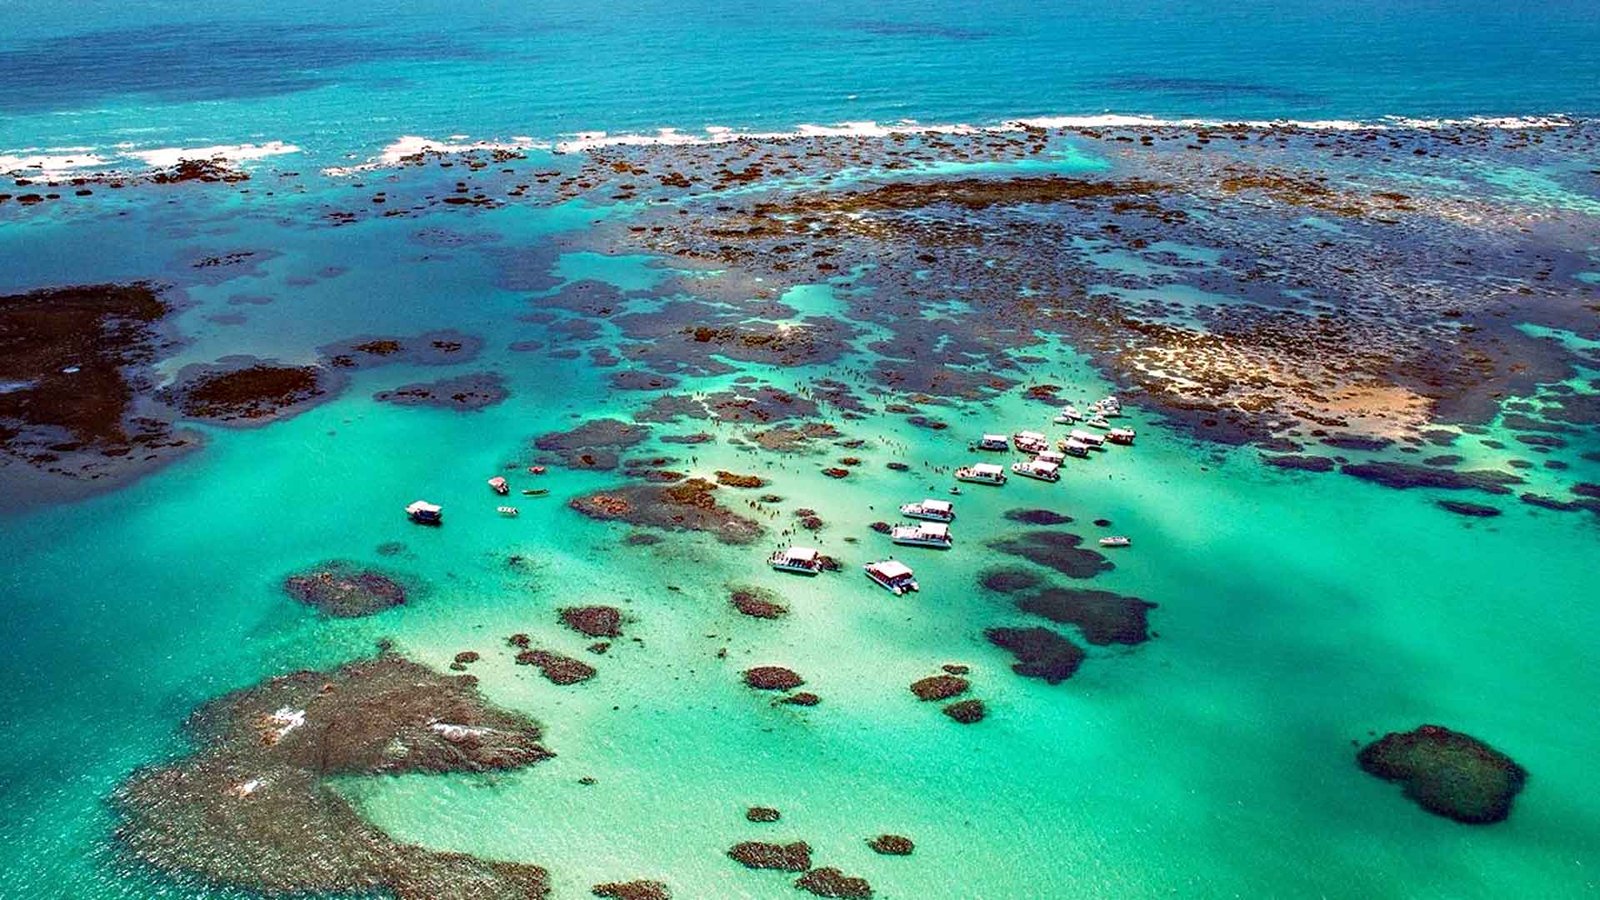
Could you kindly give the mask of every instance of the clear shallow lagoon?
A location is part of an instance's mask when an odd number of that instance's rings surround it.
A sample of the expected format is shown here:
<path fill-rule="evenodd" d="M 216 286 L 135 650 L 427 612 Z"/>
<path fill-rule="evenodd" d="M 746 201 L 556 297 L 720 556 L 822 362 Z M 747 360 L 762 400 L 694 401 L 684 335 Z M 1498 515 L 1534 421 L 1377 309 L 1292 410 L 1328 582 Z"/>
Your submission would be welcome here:
<path fill-rule="evenodd" d="M 855 574 L 789 579 L 759 565 L 763 550 L 680 533 L 651 548 L 618 545 L 625 528 L 578 517 L 565 500 L 619 481 L 618 474 L 554 470 L 515 521 L 498 518 L 481 479 L 527 457 L 527 439 L 605 414 L 625 417 L 647 397 L 610 390 L 607 368 L 507 348 L 515 340 L 599 347 L 518 315 L 538 309 L 540 292 L 510 287 L 505 249 L 524 251 L 558 277 L 650 291 L 672 261 L 593 251 L 581 235 L 595 222 L 639 214 L 636 204 L 515 206 L 469 214 L 446 208 L 325 228 L 355 188 L 315 169 L 368 159 L 402 134 L 497 140 L 719 125 L 759 131 L 849 120 L 973 122 L 1108 110 L 1161 117 L 1347 119 L 1594 113 L 1600 26 L 1582 3 L 1513 10 L 1475 3 L 1130 8 L 916 5 L 726 9 L 413 6 L 399 13 L 292 6 L 263 14 L 183 4 L 76 16 L 70 6 L 20 8 L 0 49 L 0 154 L 61 147 L 149 149 L 285 141 L 303 149 L 256 168 L 251 193 L 127 191 L 29 213 L 0 207 L 0 295 L 59 284 L 146 279 L 178 285 L 191 305 L 174 320 L 187 342 L 158 365 L 161 375 L 237 352 L 311 363 L 319 346 L 351 336 L 454 328 L 489 339 L 471 369 L 503 372 L 512 397 L 478 413 L 387 406 L 371 394 L 455 371 L 400 365 L 358 372 L 342 397 L 287 421 L 247 431 L 203 426 L 206 446 L 127 488 L 85 501 L 0 516 L 0 580 L 5 620 L 0 896 L 227 896 L 142 869 L 119 855 L 106 798 L 131 770 L 185 752 L 178 725 L 197 703 L 287 670 L 327 667 L 366 654 L 384 636 L 411 658 L 442 668 L 462 649 L 484 653 L 473 669 L 490 700 L 538 717 L 558 758 L 508 775 L 349 779 L 340 788 L 399 840 L 545 865 L 561 898 L 608 880 L 659 876 L 682 897 L 793 896 L 786 877 L 741 869 L 722 854 L 739 839 L 807 839 L 822 862 L 868 878 L 881 897 L 1272 896 L 1578 896 L 1595 891 L 1600 799 L 1588 786 L 1600 738 L 1591 582 L 1600 551 L 1595 517 L 1506 502 L 1499 518 L 1468 520 L 1435 506 L 1439 494 L 1264 467 L 1255 452 L 1204 445 L 1132 408 L 1140 445 L 1073 468 L 1057 487 L 1024 481 L 959 497 L 958 549 L 946 554 L 908 550 L 925 590 L 896 601 Z M 1157 601 L 1148 644 L 1094 649 L 1078 674 L 1057 686 L 1018 678 L 980 632 L 993 624 L 1039 624 L 976 584 L 979 571 L 1011 560 L 982 545 L 1017 528 L 1002 511 L 1043 504 L 1087 522 L 1104 516 L 1137 544 L 1091 585 Z M 761 473 L 790 508 L 810 505 L 827 521 L 818 544 L 855 564 L 888 548 L 868 524 L 949 482 L 922 467 L 960 464 L 975 433 L 1044 424 L 1050 411 L 1012 393 L 934 410 L 953 427 L 934 433 L 881 413 L 840 426 L 867 446 L 813 457 L 761 455 L 726 442 L 662 448 L 689 470 Z M 1435 721 L 1486 739 L 1532 773 L 1508 822 L 1474 830 L 1426 814 L 1354 766 L 1354 740 Z M 361 620 L 326 620 L 281 594 L 283 576 L 329 557 L 384 564 L 428 585 L 407 606 Z M 523 631 L 576 656 L 587 641 L 559 627 L 553 610 L 575 602 L 615 602 L 633 619 L 591 683 L 558 688 L 512 662 L 504 637 Z M 968 663 L 990 719 L 963 728 L 904 688 L 947 662 Z M 722 391 L 746 373 L 786 389 L 840 374 L 865 394 L 870 334 L 841 362 L 687 378 L 681 390 Z M 1081 402 L 1112 389 L 1072 348 L 1049 343 L 1025 372 Z M 811 710 L 773 705 L 738 682 L 741 669 L 766 662 L 794 667 L 825 701 Z M 1520 201 L 1583 208 L 1582 182 L 1509 172 L 1492 182 Z M 793 608 L 779 623 L 740 618 L 725 602 L 730 582 L 774 588 Z M 845 276 L 807 281 L 783 297 L 803 314 L 835 315 Z M 1559 452 L 1565 481 L 1600 481 L 1592 426 Z M 419 495 L 447 506 L 447 528 L 414 529 L 398 510 Z M 1494 427 L 1449 450 L 1495 466 L 1517 452 L 1482 445 L 1509 435 Z M 910 860 L 876 857 L 862 839 L 889 830 L 917 839 Z M 263 252 L 240 268 L 197 274 L 194 259 L 244 248 Z M 865 460 L 848 480 L 826 479 L 817 468 L 843 451 Z M 1102 148 L 1086 147 L 1052 167 L 1082 173 L 1106 165 Z M 755 832 L 742 813 L 755 803 L 780 807 L 783 821 Z M 1107 273 L 1160 263 L 1111 257 Z M 453 174 L 414 175 L 447 190 Z"/>

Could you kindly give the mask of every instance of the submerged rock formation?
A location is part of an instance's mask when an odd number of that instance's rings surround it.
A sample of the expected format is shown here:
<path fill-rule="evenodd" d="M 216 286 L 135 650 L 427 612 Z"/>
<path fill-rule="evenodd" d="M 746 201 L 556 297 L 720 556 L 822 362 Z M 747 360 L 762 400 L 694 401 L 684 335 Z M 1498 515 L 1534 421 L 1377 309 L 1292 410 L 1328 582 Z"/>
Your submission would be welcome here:
<path fill-rule="evenodd" d="M 621 636 L 622 617 L 620 610 L 614 607 L 599 605 L 563 608 L 559 612 L 559 617 L 566 626 L 589 637 L 606 637 L 613 638 Z"/>
<path fill-rule="evenodd" d="M 954 702 L 945 706 L 942 711 L 945 715 L 962 724 L 973 724 L 983 720 L 986 715 L 986 708 L 983 702 L 977 699 L 968 699 Z"/>
<path fill-rule="evenodd" d="M 476 411 L 498 404 L 510 396 L 504 376 L 493 372 L 482 372 L 456 376 L 429 382 L 406 384 L 392 390 L 375 393 L 373 399 L 401 406 L 423 406 L 464 411 Z"/>
<path fill-rule="evenodd" d="M 831 898 L 871 898 L 874 892 L 865 878 L 845 875 L 841 870 L 833 867 L 821 867 L 806 873 L 795 882 L 796 887 L 820 897 Z"/>
<path fill-rule="evenodd" d="M 1085 652 L 1073 642 L 1046 628 L 1040 627 L 1025 628 L 998 627 L 988 629 L 983 633 L 989 642 L 1012 653 L 1016 660 L 1011 669 L 1021 676 L 1039 678 L 1051 684 L 1056 684 L 1071 677 L 1085 658 Z"/>
<path fill-rule="evenodd" d="M 766 619 L 780 618 L 788 613 L 788 608 L 776 599 L 776 595 L 764 588 L 748 586 L 736 586 L 731 589 L 730 602 L 741 614 L 755 618 Z"/>
<path fill-rule="evenodd" d="M 1021 557 L 1035 563 L 1055 570 L 1074 578 L 1089 578 L 1114 568 L 1110 560 L 1097 551 L 1080 547 L 1083 539 L 1078 535 L 1049 531 L 1029 531 L 988 542 L 989 546 L 1004 553 Z"/>
<path fill-rule="evenodd" d="M 748 686 L 760 690 L 790 690 L 805 683 L 804 679 L 795 671 L 779 666 L 758 666 L 744 671 L 743 680 Z"/>
<path fill-rule="evenodd" d="M 406 603 L 407 590 L 401 582 L 388 574 L 345 560 L 332 560 L 285 578 L 283 585 L 285 592 L 295 599 L 333 617 L 359 617 L 373 614 Z"/>
<path fill-rule="evenodd" d="M 937 701 L 951 698 L 967 691 L 971 683 L 965 678 L 951 674 L 941 674 L 920 679 L 910 685 L 910 691 L 923 701 Z"/>
<path fill-rule="evenodd" d="M 890 834 L 882 834 L 867 840 L 868 846 L 878 854 L 899 856 L 910 855 L 914 850 L 914 842 L 909 838 L 900 835 Z"/>
<path fill-rule="evenodd" d="M 765 531 L 761 525 L 720 505 L 713 494 L 717 487 L 704 479 L 695 478 L 669 485 L 654 484 L 628 485 L 573 499 L 569 504 L 571 508 L 591 518 L 622 521 L 635 525 L 644 525 L 670 530 L 702 531 L 711 533 L 724 543 L 742 545 L 757 541 Z"/>
<path fill-rule="evenodd" d="M 811 868 L 811 848 L 806 842 L 800 841 L 784 844 L 756 841 L 737 843 L 729 849 L 728 855 L 748 868 L 755 869 L 772 869 L 795 872 L 805 872 Z"/>
<path fill-rule="evenodd" d="M 594 896 L 610 898 L 614 900 L 671 900 L 671 893 L 666 884 L 658 881 L 646 880 L 634 880 L 636 881 L 606 883 L 593 886 L 591 892 Z"/>
<path fill-rule="evenodd" d="M 534 441 L 534 447 L 543 453 L 541 460 L 549 457 L 570 468 L 609 470 L 617 468 L 619 452 L 642 442 L 649 434 L 649 428 L 615 419 L 605 418 L 590 421 L 568 431 L 545 434 Z"/>
<path fill-rule="evenodd" d="M 332 399 L 344 385 L 346 377 L 332 370 L 316 366 L 289 365 L 245 355 L 223 357 L 214 363 L 188 365 L 178 372 L 173 383 L 158 395 L 190 418 L 236 427 L 257 426 L 292 417 L 319 403 Z"/>
<path fill-rule="evenodd" d="M 493 861 L 401 843 L 368 821 L 324 779 L 337 776 L 483 772 L 527 767 L 553 755 L 540 744 L 540 726 L 523 715 L 493 707 L 478 694 L 472 676 L 445 676 L 390 653 L 327 671 L 306 671 L 277 677 L 208 702 L 192 713 L 186 729 L 197 745 L 189 755 L 133 773 L 115 792 L 116 838 L 130 855 L 159 869 L 203 879 L 207 883 L 262 893 L 390 893 L 404 900 L 544 897 L 548 889 L 544 869 L 527 863 Z"/>
<path fill-rule="evenodd" d="M 1120 644 L 1136 645 L 1149 640 L 1147 613 L 1157 605 L 1139 598 L 1100 590 L 1052 587 L 1016 598 L 1017 609 L 1061 623 L 1078 626 L 1088 643 L 1097 645 Z"/>
<path fill-rule="evenodd" d="M 565 686 L 587 681 L 596 674 L 596 669 L 584 662 L 552 651 L 537 649 L 525 649 L 516 654 L 515 662 L 520 665 L 530 665 L 536 667 L 545 678 L 555 684 Z"/>
<path fill-rule="evenodd" d="M 1512 759 L 1474 737 L 1436 725 L 1424 725 L 1412 731 L 1390 733 L 1360 750 L 1356 763 L 1369 774 L 1402 784 L 1404 795 L 1429 812 L 1468 824 L 1491 824 L 1509 817 L 1514 799 L 1526 782 L 1527 772 Z"/>

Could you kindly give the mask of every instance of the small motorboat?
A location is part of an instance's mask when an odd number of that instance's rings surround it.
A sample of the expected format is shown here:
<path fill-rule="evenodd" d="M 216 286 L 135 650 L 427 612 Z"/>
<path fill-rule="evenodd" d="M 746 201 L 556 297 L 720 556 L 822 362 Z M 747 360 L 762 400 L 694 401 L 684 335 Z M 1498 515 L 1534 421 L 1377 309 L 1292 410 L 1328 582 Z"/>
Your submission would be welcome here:
<path fill-rule="evenodd" d="M 768 563 L 770 567 L 776 570 L 811 576 L 819 574 L 824 568 L 823 558 L 816 549 L 805 547 L 790 547 L 778 551 L 769 556 Z"/>
<path fill-rule="evenodd" d="M 1098 540 L 1100 546 L 1108 548 L 1118 548 L 1131 546 L 1131 539 L 1124 536 L 1108 536 Z"/>
<path fill-rule="evenodd" d="M 1055 424 L 1074 424 L 1083 417 L 1081 412 L 1073 405 L 1067 405 L 1060 410 L 1057 416 L 1053 420 Z"/>
<path fill-rule="evenodd" d="M 522 489 L 521 494 L 525 496 L 544 496 L 549 493 L 549 489 Z"/>
<path fill-rule="evenodd" d="M 519 511 L 516 507 L 504 505 L 497 507 L 497 511 L 501 516 L 508 517 L 515 517 L 519 515 Z"/>
<path fill-rule="evenodd" d="M 1007 479 L 1002 467 L 998 465 L 981 463 L 968 467 L 957 468 L 953 474 L 957 480 L 967 482 L 994 485 L 1003 485 Z"/>
<path fill-rule="evenodd" d="M 442 525 L 442 507 L 419 499 L 406 507 L 406 512 L 411 521 L 418 524 L 435 526 Z"/>
<path fill-rule="evenodd" d="M 908 592 L 918 591 L 919 587 L 910 568 L 902 563 L 892 559 L 867 564 L 863 567 L 867 577 L 897 596 L 901 596 Z"/>
<path fill-rule="evenodd" d="M 947 524 L 932 522 L 921 522 L 916 524 L 896 526 L 890 532 L 891 540 L 896 544 L 902 545 L 928 547 L 938 549 L 950 549 L 954 544 Z"/>
<path fill-rule="evenodd" d="M 510 489 L 507 481 L 504 477 L 496 476 L 491 478 L 486 481 L 494 492 L 500 495 L 504 495 L 508 494 Z"/>
<path fill-rule="evenodd" d="M 1109 429 L 1111 426 L 1103 415 L 1097 414 L 1085 420 L 1084 424 L 1090 427 L 1102 429 Z"/>
<path fill-rule="evenodd" d="M 546 473 L 548 469 L 543 465 L 536 465 L 529 467 L 527 471 L 531 474 L 536 475 L 542 475 Z"/>
<path fill-rule="evenodd" d="M 911 518 L 946 523 L 954 521 L 955 515 L 952 502 L 930 499 L 925 499 L 916 503 L 905 504 L 900 507 L 900 511 L 905 515 Z"/>

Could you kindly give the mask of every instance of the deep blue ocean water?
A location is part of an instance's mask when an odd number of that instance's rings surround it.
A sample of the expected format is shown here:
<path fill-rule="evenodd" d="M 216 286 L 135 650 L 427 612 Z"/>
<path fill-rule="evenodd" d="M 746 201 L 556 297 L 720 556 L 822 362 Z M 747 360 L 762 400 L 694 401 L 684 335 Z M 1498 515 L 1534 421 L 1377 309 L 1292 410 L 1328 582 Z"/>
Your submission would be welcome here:
<path fill-rule="evenodd" d="M 192 146 L 282 139 L 322 156 L 369 152 L 399 135 L 549 138 L 582 131 L 652 131 L 661 127 L 784 130 L 800 124 L 866 120 L 987 123 L 1014 117 L 1113 113 L 1232 119 L 1354 119 L 1600 113 L 1600 80 L 1592 51 L 1600 42 L 1600 17 L 1586 0 L 1555 0 L 1532 7 L 1470 0 L 1313 0 L 1306 2 L 1168 0 L 1159 3 L 1023 2 L 724 3 L 628 2 L 601 5 L 544 2 L 273 4 L 159 2 L 116 5 L 70 1 L 41 4 L 6 2 L 0 54 L 0 153 L 29 147 Z"/>

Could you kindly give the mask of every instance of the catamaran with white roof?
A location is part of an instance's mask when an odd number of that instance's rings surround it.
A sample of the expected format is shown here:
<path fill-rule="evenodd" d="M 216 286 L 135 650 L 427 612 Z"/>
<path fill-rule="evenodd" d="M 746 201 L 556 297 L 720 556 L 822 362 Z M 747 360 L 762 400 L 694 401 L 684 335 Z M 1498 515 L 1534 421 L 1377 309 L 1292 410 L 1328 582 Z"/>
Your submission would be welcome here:
<path fill-rule="evenodd" d="M 1054 483 L 1060 479 L 1058 463 L 1036 459 L 1031 461 L 1015 463 L 1012 467 L 1013 472 L 1021 476 Z"/>
<path fill-rule="evenodd" d="M 1058 446 L 1064 454 L 1081 458 L 1088 458 L 1090 447 L 1086 444 L 1073 438 L 1065 438 L 1058 442 Z"/>
<path fill-rule="evenodd" d="M 1105 438 L 1097 434 L 1077 429 L 1070 432 L 1069 437 L 1091 447 L 1101 447 L 1105 442 Z"/>
<path fill-rule="evenodd" d="M 993 451 L 1003 451 L 1009 449 L 1009 442 L 1004 434 L 984 434 L 981 439 L 972 445 L 973 449 Z"/>
<path fill-rule="evenodd" d="M 994 485 L 1003 485 L 1006 481 L 1004 470 L 1000 465 L 981 463 L 976 465 L 955 469 L 954 476 L 957 480 L 967 482 Z"/>
<path fill-rule="evenodd" d="M 908 592 L 918 591 L 919 587 L 910 568 L 899 561 L 890 559 L 867 564 L 863 567 L 867 577 L 898 597 Z"/>
<path fill-rule="evenodd" d="M 1132 428 L 1113 428 L 1108 431 L 1105 438 L 1112 443 L 1119 444 L 1126 446 L 1134 444 L 1135 432 Z"/>
<path fill-rule="evenodd" d="M 903 545 L 929 547 L 939 549 L 949 549 L 954 545 L 947 523 L 922 522 L 914 524 L 895 526 L 891 531 L 891 539 L 894 543 Z"/>
<path fill-rule="evenodd" d="M 953 521 L 955 514 L 952 502 L 933 499 L 925 499 L 921 501 L 902 505 L 899 510 L 905 515 L 911 518 L 947 523 Z"/>
<path fill-rule="evenodd" d="M 1012 446 L 1019 452 L 1032 454 L 1048 448 L 1049 444 L 1047 437 L 1041 433 L 1030 431 L 1016 432 L 1012 437 Z"/>
<path fill-rule="evenodd" d="M 774 552 L 768 559 L 770 567 L 776 570 L 816 576 L 823 570 L 821 555 L 817 549 L 806 547 L 791 547 Z"/>
<path fill-rule="evenodd" d="M 427 525 L 442 525 L 442 507 L 419 499 L 406 507 L 406 513 L 414 523 Z"/>

